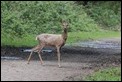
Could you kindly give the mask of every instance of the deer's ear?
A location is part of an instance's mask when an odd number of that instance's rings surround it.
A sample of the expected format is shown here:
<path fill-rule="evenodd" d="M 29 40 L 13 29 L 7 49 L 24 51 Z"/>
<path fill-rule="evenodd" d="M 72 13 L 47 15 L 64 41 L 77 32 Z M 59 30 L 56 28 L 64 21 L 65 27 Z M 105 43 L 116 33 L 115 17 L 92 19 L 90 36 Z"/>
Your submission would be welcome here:
<path fill-rule="evenodd" d="M 61 22 L 62 23 L 64 23 L 66 21 L 62 19 Z"/>
<path fill-rule="evenodd" d="M 60 20 L 61 24 L 63 20 L 61 18 Z"/>

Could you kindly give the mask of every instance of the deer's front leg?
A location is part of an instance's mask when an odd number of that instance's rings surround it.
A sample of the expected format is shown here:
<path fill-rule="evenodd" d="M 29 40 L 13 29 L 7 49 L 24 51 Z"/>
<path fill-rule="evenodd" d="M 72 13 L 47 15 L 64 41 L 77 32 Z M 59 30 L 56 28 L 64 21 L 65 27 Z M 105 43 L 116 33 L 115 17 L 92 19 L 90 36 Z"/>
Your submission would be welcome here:
<path fill-rule="evenodd" d="M 58 62 L 58 66 L 61 67 L 60 60 L 60 47 L 57 47 L 57 52 Z"/>

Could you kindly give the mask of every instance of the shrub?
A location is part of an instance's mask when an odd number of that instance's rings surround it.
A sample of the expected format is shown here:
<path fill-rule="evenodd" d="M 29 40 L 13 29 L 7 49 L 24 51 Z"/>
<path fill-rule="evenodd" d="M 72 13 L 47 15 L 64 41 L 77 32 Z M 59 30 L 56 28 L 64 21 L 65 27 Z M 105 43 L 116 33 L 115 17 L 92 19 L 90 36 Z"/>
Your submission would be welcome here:
<path fill-rule="evenodd" d="M 86 9 L 87 14 L 96 21 L 99 25 L 105 29 L 113 30 L 117 30 L 120 29 L 121 25 L 120 27 L 121 21 L 121 2 L 119 1 L 99 1 L 95 2 L 89 2 L 85 9 Z"/>
<path fill-rule="evenodd" d="M 2 1 L 1 4 L 1 14 L 2 12 L 1 18 L 2 22 L 1 20 L 2 31 L 3 31 L 12 37 L 23 37 L 24 34 L 34 34 L 34 35 L 46 32 L 47 33 L 60 33 L 62 28 L 61 27 L 61 20 L 67 20 L 69 23 L 70 28 L 69 29 L 70 32 L 75 31 L 92 31 L 97 30 L 99 29 L 97 25 L 98 24 L 95 24 L 94 20 L 89 17 L 88 16 L 85 12 L 82 7 L 82 6 L 83 5 L 79 6 L 73 2 L 63 1 Z"/>

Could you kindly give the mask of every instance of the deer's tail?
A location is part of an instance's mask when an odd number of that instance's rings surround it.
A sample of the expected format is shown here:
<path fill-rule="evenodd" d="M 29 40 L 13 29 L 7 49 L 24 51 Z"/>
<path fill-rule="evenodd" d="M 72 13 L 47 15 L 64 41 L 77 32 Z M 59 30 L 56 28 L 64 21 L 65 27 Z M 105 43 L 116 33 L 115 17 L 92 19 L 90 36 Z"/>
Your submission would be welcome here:
<path fill-rule="evenodd" d="M 36 36 L 36 40 L 38 40 L 38 36 Z"/>

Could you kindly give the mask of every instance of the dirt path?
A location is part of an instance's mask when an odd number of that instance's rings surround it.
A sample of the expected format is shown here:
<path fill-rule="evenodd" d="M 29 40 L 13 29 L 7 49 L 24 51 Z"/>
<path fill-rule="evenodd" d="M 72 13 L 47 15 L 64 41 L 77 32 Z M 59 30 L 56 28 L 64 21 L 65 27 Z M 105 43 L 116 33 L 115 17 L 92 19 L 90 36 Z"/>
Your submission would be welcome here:
<path fill-rule="evenodd" d="M 6 48 L 4 50 L 4 47 L 1 51 L 2 56 L 7 55 L 13 56 L 22 57 L 22 59 L 16 60 L 1 60 L 1 80 L 4 81 L 61 81 L 72 80 L 77 80 L 82 79 L 86 75 L 93 72 L 93 71 L 99 69 L 97 68 L 101 68 L 111 66 L 117 66 L 121 65 L 121 50 L 119 49 L 102 49 L 90 48 L 80 47 L 66 46 L 62 48 L 61 54 L 61 63 L 62 67 L 60 68 L 58 68 L 57 61 L 57 57 L 55 52 L 49 53 L 44 53 L 42 56 L 44 63 L 44 65 L 42 66 L 36 53 L 33 56 L 30 62 L 30 64 L 27 64 L 27 58 L 29 53 L 27 53 L 17 52 L 21 50 L 19 49 L 11 49 L 11 48 L 7 50 Z M 105 40 L 108 41 L 112 41 L 116 42 L 116 40 L 114 39 Z M 5 52 L 6 49 L 7 51 Z M 119 40 L 121 40 L 120 38 Z M 118 40 L 117 41 L 118 43 Z M 74 78 L 75 76 L 75 79 Z"/>
<path fill-rule="evenodd" d="M 1 65 L 1 69 L 5 69 L 1 71 L 2 73 L 1 80 L 16 81 L 35 81 L 33 80 L 38 81 L 59 81 L 63 80 L 68 76 L 74 76 L 79 74 L 83 72 L 81 71 L 82 67 L 86 66 L 85 65 L 84 63 L 80 64 L 81 63 L 67 63 L 69 62 L 65 63 L 64 62 L 62 63 L 63 67 L 62 68 L 58 68 L 57 65 L 57 63 L 55 62 L 45 61 L 45 65 L 43 66 L 40 65 L 40 62 L 36 61 L 32 61 L 30 65 L 25 64 L 28 62 L 26 61 L 2 61 Z"/>

